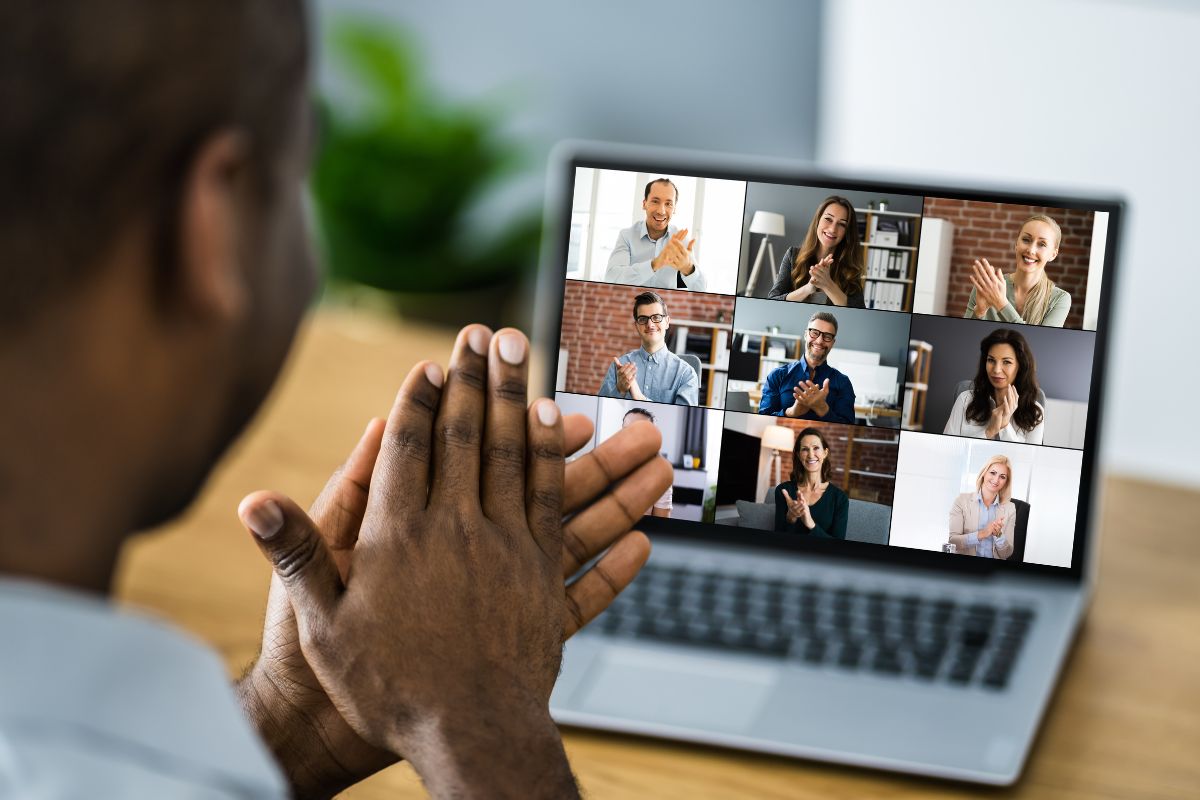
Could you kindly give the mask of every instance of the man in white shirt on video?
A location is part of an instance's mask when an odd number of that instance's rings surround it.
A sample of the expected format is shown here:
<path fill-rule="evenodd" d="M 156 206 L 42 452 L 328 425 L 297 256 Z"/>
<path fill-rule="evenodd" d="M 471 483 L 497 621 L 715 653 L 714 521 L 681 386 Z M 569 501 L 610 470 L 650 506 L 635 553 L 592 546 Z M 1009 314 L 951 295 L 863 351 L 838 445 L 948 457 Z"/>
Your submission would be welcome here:
<path fill-rule="evenodd" d="M 646 184 L 642 208 L 646 213 L 646 218 L 619 233 L 608 263 L 604 281 L 664 289 L 687 289 L 701 291 L 706 290 L 706 281 L 694 258 L 695 238 L 688 238 L 688 229 L 679 230 L 669 223 L 676 210 L 679 189 L 668 178 L 657 178 Z"/>

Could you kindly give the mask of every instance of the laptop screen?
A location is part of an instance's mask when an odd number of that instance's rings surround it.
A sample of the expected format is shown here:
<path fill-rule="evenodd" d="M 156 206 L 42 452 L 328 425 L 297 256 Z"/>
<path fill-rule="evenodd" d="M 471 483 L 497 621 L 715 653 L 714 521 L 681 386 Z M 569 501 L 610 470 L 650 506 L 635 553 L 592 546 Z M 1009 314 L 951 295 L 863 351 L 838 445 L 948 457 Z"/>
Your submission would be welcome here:
<path fill-rule="evenodd" d="M 575 157 L 562 167 L 567 186 L 548 250 L 552 264 L 538 311 L 553 315 L 555 396 L 563 411 L 591 417 L 596 435 L 581 454 L 632 422 L 649 421 L 663 433 L 662 454 L 674 467 L 674 485 L 646 511 L 645 529 L 755 546 L 806 549 L 967 569 L 1010 569 L 1078 575 L 1092 490 L 1106 304 L 1121 207 L 1117 202 L 865 182 L 757 169 L 710 168 L 672 161 Z"/>

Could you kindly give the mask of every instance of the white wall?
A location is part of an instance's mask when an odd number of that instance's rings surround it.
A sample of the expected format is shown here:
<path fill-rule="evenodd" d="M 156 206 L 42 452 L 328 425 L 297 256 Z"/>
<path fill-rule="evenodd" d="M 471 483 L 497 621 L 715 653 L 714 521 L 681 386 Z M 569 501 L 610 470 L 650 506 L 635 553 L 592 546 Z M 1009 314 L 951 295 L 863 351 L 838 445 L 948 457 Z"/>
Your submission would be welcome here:
<path fill-rule="evenodd" d="M 1200 378 L 1185 347 L 1195 339 L 1193 298 L 1200 297 L 1200 260 L 1191 244 L 1200 169 L 1200 107 L 1194 86 L 1200 67 L 1200 5 L 1170 2 L 1086 2 L 1082 0 L 1015 0 L 1009 3 L 858 0 L 825 3 L 817 155 L 825 164 L 992 185 L 1092 189 L 1123 195 L 1129 201 L 1118 266 L 1114 322 L 1124 334 L 1111 339 L 1113 361 L 1101 459 L 1110 471 L 1200 487 L 1200 462 L 1188 447 L 1178 447 L 1179 416 L 1170 407 L 1200 395 Z"/>

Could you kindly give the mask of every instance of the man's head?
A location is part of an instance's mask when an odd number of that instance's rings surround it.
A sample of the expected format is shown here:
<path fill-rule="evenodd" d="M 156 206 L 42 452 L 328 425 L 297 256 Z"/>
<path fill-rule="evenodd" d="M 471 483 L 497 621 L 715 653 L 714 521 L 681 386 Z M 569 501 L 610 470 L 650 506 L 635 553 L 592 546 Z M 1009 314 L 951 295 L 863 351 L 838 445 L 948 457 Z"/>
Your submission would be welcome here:
<path fill-rule="evenodd" d="M 646 409 L 639 407 L 635 407 L 628 410 L 625 414 L 622 421 L 622 428 L 624 428 L 641 421 L 648 421 L 653 424 L 655 422 L 655 418 L 652 412 Z"/>
<path fill-rule="evenodd" d="M 300 202 L 311 134 L 307 98 L 308 46 L 303 6 L 299 0 L 251 0 L 196 3 L 189 0 L 64 0 L 54 3 L 12 0 L 0 14 L 0 102 L 5 110 L 0 146 L 0 369 L 51 406 L 84 399 L 53 396 L 52 386 L 85 393 L 93 429 L 63 451 L 69 459 L 94 458 L 106 471 L 131 526 L 151 524 L 173 514 L 189 501 L 221 452 L 244 425 L 272 385 L 313 287 L 315 276 Z M 31 357 L 47 340 L 49 331 L 67 351 L 48 366 Z M 109 452 L 87 452 L 89 447 L 114 445 L 103 437 L 125 436 L 123 447 Z M 30 425 L 29 438 L 39 434 L 37 420 L 8 420 L 0 425 Z M 82 466 L 62 463 L 64 481 Z"/>
<path fill-rule="evenodd" d="M 833 349 L 838 327 L 837 319 L 829 312 L 816 312 L 809 319 L 806 330 L 805 355 L 807 363 L 813 367 L 819 366 L 825 362 L 829 353 Z"/>
<path fill-rule="evenodd" d="M 667 232 L 670 221 L 675 211 L 678 198 L 678 191 L 672 181 L 666 178 L 659 178 L 646 183 L 642 207 L 646 214 L 646 226 L 651 238 L 657 239 Z"/>
<path fill-rule="evenodd" d="M 633 313 L 634 325 L 644 348 L 647 352 L 654 352 L 663 346 L 665 334 L 671 325 L 665 302 L 658 294 L 652 291 L 645 291 L 635 297 Z"/>

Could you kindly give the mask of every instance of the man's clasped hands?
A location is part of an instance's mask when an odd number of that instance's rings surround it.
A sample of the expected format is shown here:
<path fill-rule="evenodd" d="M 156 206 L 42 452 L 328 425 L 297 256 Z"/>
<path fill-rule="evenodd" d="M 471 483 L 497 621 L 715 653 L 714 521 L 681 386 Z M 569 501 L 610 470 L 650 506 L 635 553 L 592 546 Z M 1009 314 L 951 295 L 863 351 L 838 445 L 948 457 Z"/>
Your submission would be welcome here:
<path fill-rule="evenodd" d="M 649 540 L 631 527 L 670 484 L 672 470 L 659 455 L 660 433 L 648 422 L 627 427 L 568 465 L 564 460 L 592 439 L 592 422 L 580 415 L 563 416 L 549 398 L 527 405 L 528 342 L 520 332 L 473 325 L 459 333 L 447 372 L 433 362 L 418 363 L 405 378 L 387 420 L 372 420 L 342 468 L 336 472 L 307 514 L 287 496 L 262 490 L 244 498 L 238 513 L 274 567 L 261 655 L 238 687 L 252 715 L 296 721 L 267 727 L 279 731 L 271 749 L 286 748 L 309 774 L 291 776 L 315 795 L 347 785 L 402 757 L 410 761 L 434 794 L 478 794 L 482 787 L 539 787 L 539 796 L 573 796 L 577 791 L 547 704 L 560 666 L 563 642 L 603 610 L 649 558 Z M 566 582 L 601 552 L 603 556 L 576 580 Z"/>

